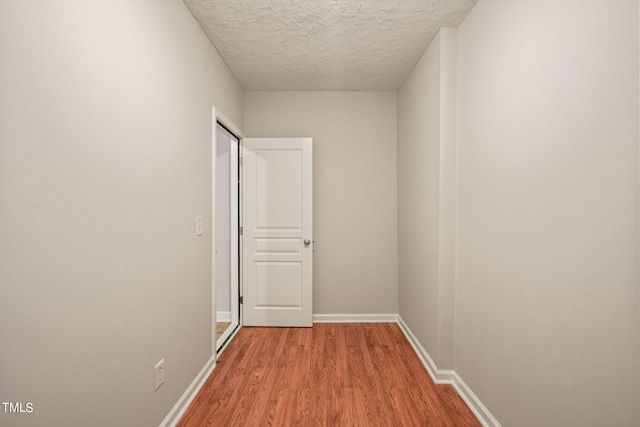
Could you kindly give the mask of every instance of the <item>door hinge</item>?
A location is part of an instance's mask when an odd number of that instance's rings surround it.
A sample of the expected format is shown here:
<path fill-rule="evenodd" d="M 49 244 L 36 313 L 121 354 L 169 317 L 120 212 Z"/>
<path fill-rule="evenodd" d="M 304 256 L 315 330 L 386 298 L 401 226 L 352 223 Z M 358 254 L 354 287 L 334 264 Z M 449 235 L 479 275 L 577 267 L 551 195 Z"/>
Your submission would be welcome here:
<path fill-rule="evenodd" d="M 242 304 L 243 304 L 243 296 L 240 296 L 239 299 L 239 303 Z"/>
<path fill-rule="evenodd" d="M 239 229 L 239 233 L 242 237 L 243 233 L 243 229 L 242 225 Z"/>

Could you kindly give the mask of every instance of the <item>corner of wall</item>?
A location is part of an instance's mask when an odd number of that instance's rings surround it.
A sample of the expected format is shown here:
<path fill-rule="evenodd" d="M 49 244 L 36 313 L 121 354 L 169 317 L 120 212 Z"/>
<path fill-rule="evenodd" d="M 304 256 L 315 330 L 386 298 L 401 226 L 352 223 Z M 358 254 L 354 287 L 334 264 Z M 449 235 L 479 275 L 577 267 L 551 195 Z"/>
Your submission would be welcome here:
<path fill-rule="evenodd" d="M 427 351 L 413 333 L 409 327 L 404 321 L 401 316 L 398 316 L 398 324 L 428 372 L 432 379 L 437 384 L 448 384 L 452 385 L 484 427 L 501 427 L 500 423 L 496 419 L 471 389 L 457 373 L 455 370 L 443 370 L 439 369 Z"/>
<path fill-rule="evenodd" d="M 456 195 L 456 160 L 457 72 L 456 29 L 442 27 L 399 90 L 398 105 L 398 225 L 400 313 L 414 329 L 422 344 L 427 347 L 442 367 L 453 368 L 454 346 Z"/>

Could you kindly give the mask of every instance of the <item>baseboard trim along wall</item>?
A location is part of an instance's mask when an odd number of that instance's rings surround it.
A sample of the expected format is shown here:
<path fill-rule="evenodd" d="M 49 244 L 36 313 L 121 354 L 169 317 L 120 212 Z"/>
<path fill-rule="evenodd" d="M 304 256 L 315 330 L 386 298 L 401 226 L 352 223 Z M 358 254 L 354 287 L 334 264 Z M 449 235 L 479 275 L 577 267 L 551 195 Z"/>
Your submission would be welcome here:
<path fill-rule="evenodd" d="M 313 323 L 396 323 L 398 319 L 398 314 L 313 314 Z"/>
<path fill-rule="evenodd" d="M 411 330 L 401 317 L 397 316 L 397 322 L 429 373 L 431 377 L 436 384 L 451 384 L 466 403 L 482 424 L 486 427 L 502 427 L 499 423 L 486 407 L 462 379 L 454 370 L 439 370 L 426 350 L 420 343 Z"/>
<path fill-rule="evenodd" d="M 217 311 L 216 314 L 216 322 L 231 322 L 231 312 L 229 311 Z"/>
<path fill-rule="evenodd" d="M 175 427 L 190 405 L 200 390 L 215 368 L 216 362 L 216 358 L 214 354 L 208 361 L 177 402 L 165 418 L 160 425 L 160 427 Z"/>

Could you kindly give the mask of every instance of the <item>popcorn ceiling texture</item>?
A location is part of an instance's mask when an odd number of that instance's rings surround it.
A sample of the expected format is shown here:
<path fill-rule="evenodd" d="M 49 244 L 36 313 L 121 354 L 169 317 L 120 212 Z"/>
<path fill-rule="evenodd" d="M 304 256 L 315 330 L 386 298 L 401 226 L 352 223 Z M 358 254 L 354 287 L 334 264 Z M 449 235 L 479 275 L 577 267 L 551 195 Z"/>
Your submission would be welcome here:
<path fill-rule="evenodd" d="M 394 90 L 399 87 L 418 60 L 440 27 L 457 27 L 478 0 L 267 0 L 183 0 L 242 86 L 247 90 Z"/>

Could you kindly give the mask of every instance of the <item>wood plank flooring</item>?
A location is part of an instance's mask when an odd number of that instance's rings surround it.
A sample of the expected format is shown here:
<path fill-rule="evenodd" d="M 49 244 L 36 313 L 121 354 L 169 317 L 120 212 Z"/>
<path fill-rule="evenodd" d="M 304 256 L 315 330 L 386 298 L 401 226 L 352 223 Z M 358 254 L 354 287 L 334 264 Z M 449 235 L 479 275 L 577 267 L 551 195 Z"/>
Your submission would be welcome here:
<path fill-rule="evenodd" d="M 407 426 L 417 425 L 457 427 L 482 426 L 451 385 L 435 385 L 396 323 L 347 324 L 325 324 L 319 323 L 310 328 L 255 328 L 243 327 L 221 356 L 215 369 L 179 423 L 179 427 L 198 426 Z"/>

